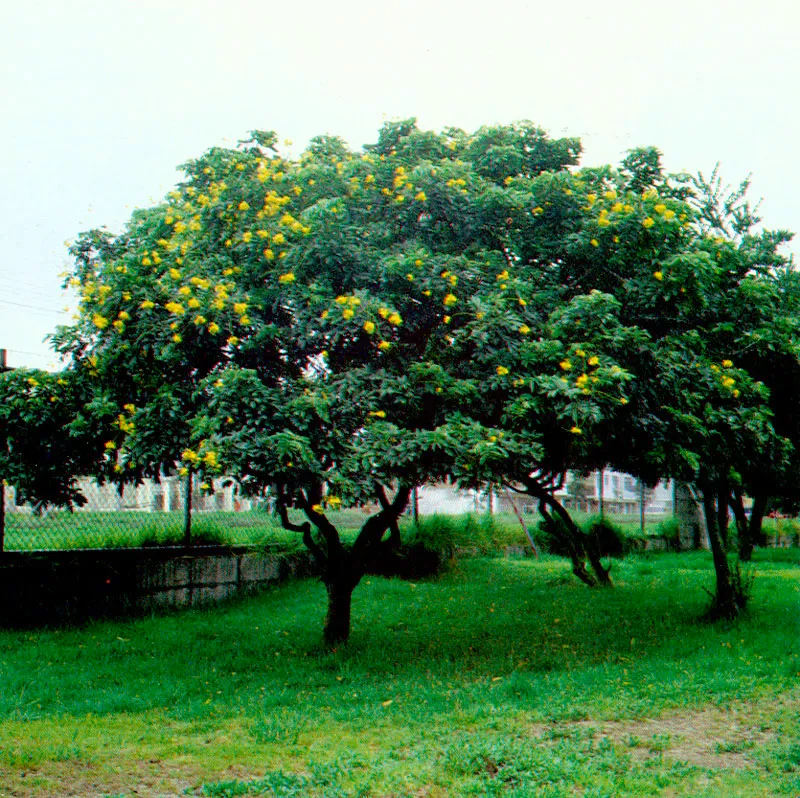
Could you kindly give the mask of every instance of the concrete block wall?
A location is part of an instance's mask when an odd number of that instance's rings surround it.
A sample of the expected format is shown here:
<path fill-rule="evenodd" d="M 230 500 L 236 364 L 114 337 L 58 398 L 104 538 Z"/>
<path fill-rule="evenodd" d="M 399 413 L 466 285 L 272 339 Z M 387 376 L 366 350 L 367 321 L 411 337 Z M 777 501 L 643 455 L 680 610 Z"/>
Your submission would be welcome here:
<path fill-rule="evenodd" d="M 308 553 L 268 553 L 245 549 L 225 549 L 218 546 L 200 549 L 163 548 L 98 551 L 58 552 L 39 554 L 10 552 L 0 556 L 0 625 L 32 625 L 79 622 L 90 618 L 140 614 L 165 609 L 213 604 L 241 595 L 250 595 L 288 578 L 312 575 L 315 571 Z"/>

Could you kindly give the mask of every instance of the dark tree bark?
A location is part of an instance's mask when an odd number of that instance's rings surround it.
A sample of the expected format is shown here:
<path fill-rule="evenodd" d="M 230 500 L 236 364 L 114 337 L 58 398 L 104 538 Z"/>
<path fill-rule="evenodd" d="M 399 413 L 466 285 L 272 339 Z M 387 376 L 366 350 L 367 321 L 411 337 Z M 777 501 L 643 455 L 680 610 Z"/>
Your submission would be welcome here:
<path fill-rule="evenodd" d="M 739 607 L 731 576 L 731 571 L 722 537 L 720 533 L 718 522 L 717 503 L 718 494 L 709 483 L 700 485 L 703 496 L 703 505 L 716 579 L 715 593 L 710 614 L 714 619 L 733 618 L 739 614 Z"/>
<path fill-rule="evenodd" d="M 612 586 L 609 574 L 610 570 L 602 565 L 600 552 L 596 546 L 596 542 L 584 534 L 576 525 L 568 512 L 554 496 L 534 480 L 529 480 L 524 484 L 528 493 L 539 500 L 539 511 L 548 525 L 567 547 L 575 576 L 589 586 Z M 585 567 L 584 557 L 588 559 L 594 573 L 590 574 Z M 558 524 L 550 514 L 550 510 L 557 515 L 558 519 L 563 523 L 563 527 Z"/>
<path fill-rule="evenodd" d="M 751 556 L 753 547 L 749 532 L 749 526 L 744 507 L 744 498 L 740 488 L 734 487 L 729 494 L 728 499 L 730 507 L 733 512 L 736 524 L 739 556 L 740 560 L 749 561 Z"/>
<path fill-rule="evenodd" d="M 398 520 L 408 503 L 411 493 L 411 488 L 400 487 L 392 501 L 388 499 L 382 486 L 376 484 L 375 492 L 382 509 L 366 520 L 351 548 L 342 544 L 338 531 L 324 514 L 314 509 L 322 497 L 321 487 L 317 486 L 305 493 L 295 495 L 291 501 L 304 512 L 308 520 L 300 524 L 293 524 L 288 517 L 289 498 L 279 488 L 276 509 L 284 528 L 302 533 L 304 543 L 320 567 L 322 581 L 326 587 L 328 603 L 322 638 L 327 646 L 334 647 L 346 643 L 350 636 L 352 593 L 367 572 L 390 573 L 392 566 L 391 558 L 400 543 Z M 312 523 L 317 532 L 317 537 L 312 533 Z M 384 540 L 387 530 L 390 536 Z"/>
<path fill-rule="evenodd" d="M 323 638 L 327 646 L 334 647 L 347 642 L 350 634 L 352 594 L 361 579 L 363 574 L 354 565 L 351 552 L 345 552 L 346 555 L 339 564 L 339 568 L 334 571 L 330 568 L 323 576 L 328 598 L 328 606 L 323 631 Z"/>
<path fill-rule="evenodd" d="M 728 511 L 730 491 L 729 481 L 725 479 L 721 479 L 717 485 L 716 496 L 717 518 L 717 526 L 726 552 L 729 546 L 728 529 L 729 516 Z"/>

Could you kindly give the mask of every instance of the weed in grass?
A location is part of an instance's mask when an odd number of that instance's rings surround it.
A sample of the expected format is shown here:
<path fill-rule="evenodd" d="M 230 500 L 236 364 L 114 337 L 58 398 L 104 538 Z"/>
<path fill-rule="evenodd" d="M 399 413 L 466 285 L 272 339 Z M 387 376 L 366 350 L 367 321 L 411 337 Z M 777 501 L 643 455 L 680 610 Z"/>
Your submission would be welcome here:
<path fill-rule="evenodd" d="M 307 728 L 308 720 L 299 712 L 281 708 L 257 721 L 250 727 L 250 733 L 258 743 L 268 743 L 297 744 L 300 734 Z"/>
<path fill-rule="evenodd" d="M 651 739 L 647 743 L 647 748 L 652 753 L 662 753 L 670 747 L 671 739 L 671 734 L 654 734 Z"/>

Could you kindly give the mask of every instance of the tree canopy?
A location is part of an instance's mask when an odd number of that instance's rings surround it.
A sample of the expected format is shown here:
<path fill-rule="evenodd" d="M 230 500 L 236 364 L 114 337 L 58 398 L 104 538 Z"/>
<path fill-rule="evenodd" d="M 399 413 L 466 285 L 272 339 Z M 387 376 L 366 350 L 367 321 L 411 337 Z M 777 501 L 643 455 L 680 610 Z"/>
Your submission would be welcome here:
<path fill-rule="evenodd" d="M 610 583 L 598 545 L 577 528 L 554 494 L 568 471 L 617 466 L 650 483 L 669 475 L 695 483 L 718 508 L 758 485 L 768 462 L 776 484 L 786 484 L 797 430 L 788 400 L 779 397 L 781 374 L 797 371 L 796 278 L 779 249 L 788 233 L 755 232 L 758 220 L 745 198 L 746 185 L 727 195 L 715 172 L 709 180 L 664 174 L 655 148 L 631 151 L 619 167 L 578 168 L 579 141 L 553 138 L 531 123 L 434 133 L 406 120 L 384 124 L 376 142 L 355 153 L 339 137 L 317 136 L 297 159 L 281 153 L 276 134 L 257 130 L 235 149 L 214 148 L 184 166 L 186 178 L 162 203 L 135 212 L 121 235 L 89 230 L 72 247 L 76 267 L 70 281 L 80 293 L 80 320 L 53 336 L 57 349 L 71 357 L 70 373 L 94 385 L 91 405 L 109 433 L 101 473 L 122 483 L 179 471 L 204 479 L 224 473 L 252 493 L 268 493 L 285 525 L 298 531 L 319 561 L 329 593 L 328 642 L 347 639 L 351 593 L 365 572 L 388 569 L 400 546 L 398 521 L 416 484 L 448 477 L 467 487 L 496 483 L 534 496 L 550 525 L 567 543 L 575 573 L 588 584 Z M 373 507 L 354 543 L 342 540 L 326 509 L 356 504 Z"/>

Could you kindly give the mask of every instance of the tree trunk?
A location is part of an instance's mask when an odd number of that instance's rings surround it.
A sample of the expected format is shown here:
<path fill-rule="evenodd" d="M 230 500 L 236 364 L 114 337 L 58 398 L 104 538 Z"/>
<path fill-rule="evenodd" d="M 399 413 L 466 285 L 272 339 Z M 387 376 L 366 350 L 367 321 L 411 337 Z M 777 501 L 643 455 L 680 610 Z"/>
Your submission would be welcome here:
<path fill-rule="evenodd" d="M 554 530 L 559 530 L 558 526 L 543 508 L 548 505 L 563 523 L 568 535 L 562 537 L 567 546 L 573 566 L 573 573 L 580 579 L 590 586 L 600 585 L 608 587 L 612 586 L 609 574 L 609 570 L 602 566 L 601 555 L 593 540 L 589 539 L 576 525 L 566 509 L 550 494 L 545 490 L 531 485 L 527 485 L 529 493 L 539 499 L 539 510 Z M 594 572 L 594 578 L 587 572 L 583 559 L 584 555 L 588 558 Z"/>
<path fill-rule="evenodd" d="M 729 543 L 728 534 L 729 516 L 728 507 L 730 499 L 730 490 L 728 480 L 720 480 L 717 489 L 716 503 L 717 507 L 717 525 L 725 550 L 728 550 Z"/>
<path fill-rule="evenodd" d="M 766 542 L 762 526 L 769 504 L 769 497 L 765 494 L 759 494 L 754 496 L 754 500 L 750 518 L 749 529 L 749 535 L 753 545 L 763 546 Z"/>
<path fill-rule="evenodd" d="M 348 641 L 350 632 L 352 594 L 357 583 L 353 582 L 352 578 L 341 577 L 330 581 L 326 581 L 326 587 L 328 595 L 328 604 L 323 633 L 325 644 L 329 647 L 333 648 Z"/>
<path fill-rule="evenodd" d="M 703 504 L 716 578 L 716 587 L 710 614 L 713 619 L 731 619 L 738 615 L 739 609 L 731 577 L 731 572 L 725 548 L 718 525 L 718 518 L 715 493 L 707 486 L 703 486 Z"/>
<path fill-rule="evenodd" d="M 729 503 L 734 515 L 737 531 L 739 559 L 743 561 L 749 561 L 752 554 L 753 546 L 749 531 L 749 526 L 744 508 L 743 494 L 738 488 L 734 488 L 729 497 Z"/>

